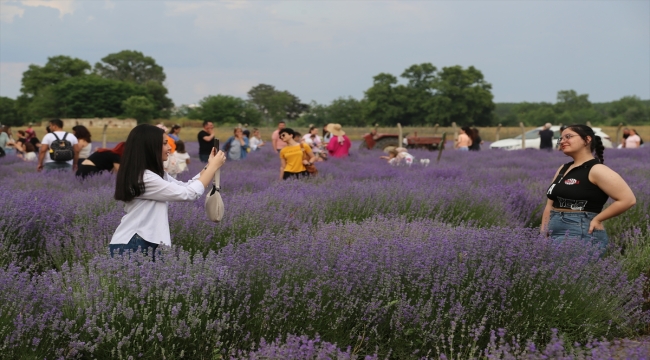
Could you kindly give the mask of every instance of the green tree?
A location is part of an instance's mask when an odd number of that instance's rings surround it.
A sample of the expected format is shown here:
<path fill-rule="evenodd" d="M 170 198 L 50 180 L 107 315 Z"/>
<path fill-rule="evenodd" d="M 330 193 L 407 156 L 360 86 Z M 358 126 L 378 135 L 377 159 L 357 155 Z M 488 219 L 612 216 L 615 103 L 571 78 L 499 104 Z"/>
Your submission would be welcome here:
<path fill-rule="evenodd" d="M 171 114 L 171 110 L 174 106 L 173 101 L 167 96 L 168 92 L 167 88 L 159 82 L 151 80 L 144 83 L 144 87 L 149 95 L 149 97 L 154 101 L 155 111 L 154 118 L 169 118 Z"/>
<path fill-rule="evenodd" d="M 144 87 L 131 83 L 107 79 L 94 75 L 89 76 L 69 79 L 52 87 L 52 97 L 55 111 L 50 115 L 40 114 L 44 117 L 54 116 L 59 117 L 87 118 L 92 117 L 114 117 L 122 115 L 124 111 L 122 107 L 124 100 L 136 95 L 149 97 Z M 153 99 L 148 100 L 153 103 Z"/>
<path fill-rule="evenodd" d="M 24 122 L 22 117 L 19 114 L 16 108 L 16 100 L 6 97 L 2 96 L 0 99 L 0 124 L 12 126 L 18 126 L 23 125 Z"/>
<path fill-rule="evenodd" d="M 575 90 L 562 90 L 557 92 L 557 101 L 555 106 L 558 113 L 569 112 L 578 110 L 583 109 L 587 109 L 592 107 L 591 103 L 588 99 L 589 94 L 584 94 L 578 95 Z"/>
<path fill-rule="evenodd" d="M 140 51 L 124 50 L 120 52 L 111 54 L 101 59 L 101 62 L 96 63 L 94 69 L 95 73 L 105 78 L 115 80 L 133 82 L 139 84 L 144 84 L 150 81 L 155 81 L 162 84 L 165 81 L 166 77 L 162 67 L 158 65 L 152 57 L 146 56 Z"/>
<path fill-rule="evenodd" d="M 336 123 L 346 126 L 367 126 L 368 124 L 365 118 L 364 108 L 365 104 L 363 100 L 361 101 L 351 97 L 345 98 L 341 97 L 332 101 L 328 108 L 329 122 Z"/>
<path fill-rule="evenodd" d="M 155 105 L 150 99 L 145 96 L 132 96 L 122 102 L 122 107 L 126 116 L 136 119 L 138 123 L 146 123 L 152 119 L 155 112 Z"/>
<path fill-rule="evenodd" d="M 43 66 L 33 65 L 29 65 L 28 69 L 23 74 L 21 92 L 28 97 L 33 97 L 39 94 L 44 89 L 50 86 L 60 83 L 60 82 L 73 77 L 78 77 L 87 75 L 91 67 L 89 63 L 83 60 L 60 55 L 62 56 L 49 57 L 47 63 Z"/>
<path fill-rule="evenodd" d="M 377 123 L 383 126 L 395 126 L 401 119 L 406 110 L 404 105 L 400 100 L 399 94 L 395 87 L 398 81 L 396 77 L 390 74 L 385 73 L 381 73 L 373 77 L 373 86 L 365 92 L 366 103 L 364 117 L 372 124 Z"/>
<path fill-rule="evenodd" d="M 299 98 L 287 91 L 279 91 L 274 86 L 265 84 L 260 84 L 251 88 L 248 93 L 249 101 L 263 114 L 267 121 L 277 122 L 283 120 L 295 120 L 308 110 L 309 106 L 301 102 Z"/>
<path fill-rule="evenodd" d="M 467 70 L 460 66 L 444 67 L 438 74 L 435 84 L 435 95 L 432 100 L 431 108 L 435 114 L 430 119 L 443 126 L 447 126 L 454 122 L 460 125 L 488 126 L 492 124 L 493 118 L 493 112 L 495 108 L 491 91 L 491 84 L 485 81 L 482 73 L 471 65 Z"/>
<path fill-rule="evenodd" d="M 195 112 L 190 112 L 191 118 L 198 118 L 204 120 L 211 121 L 216 124 L 242 124 L 247 123 L 251 125 L 255 125 L 261 122 L 262 117 L 259 111 L 251 104 L 240 98 L 227 95 L 215 95 L 206 97 L 200 101 L 200 108 Z"/>

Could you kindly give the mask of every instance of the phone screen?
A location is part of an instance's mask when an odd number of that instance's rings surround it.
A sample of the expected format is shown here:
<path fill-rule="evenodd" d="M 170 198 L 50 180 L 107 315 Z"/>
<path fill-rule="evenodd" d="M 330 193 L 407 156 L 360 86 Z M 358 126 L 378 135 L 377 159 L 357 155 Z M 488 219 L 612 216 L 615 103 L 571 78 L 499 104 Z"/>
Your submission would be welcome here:
<path fill-rule="evenodd" d="M 214 141 L 214 148 L 218 151 L 220 150 L 220 146 L 219 139 L 218 140 L 215 136 Z"/>

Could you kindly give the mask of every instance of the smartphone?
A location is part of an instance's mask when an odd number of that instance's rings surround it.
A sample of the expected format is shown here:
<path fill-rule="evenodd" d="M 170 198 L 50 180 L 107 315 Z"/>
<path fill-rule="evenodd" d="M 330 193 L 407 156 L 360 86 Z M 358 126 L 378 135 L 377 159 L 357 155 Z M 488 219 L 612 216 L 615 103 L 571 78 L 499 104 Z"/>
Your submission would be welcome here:
<path fill-rule="evenodd" d="M 220 146 L 219 139 L 218 140 L 215 136 L 214 141 L 214 147 L 217 151 L 218 152 L 220 150 Z"/>

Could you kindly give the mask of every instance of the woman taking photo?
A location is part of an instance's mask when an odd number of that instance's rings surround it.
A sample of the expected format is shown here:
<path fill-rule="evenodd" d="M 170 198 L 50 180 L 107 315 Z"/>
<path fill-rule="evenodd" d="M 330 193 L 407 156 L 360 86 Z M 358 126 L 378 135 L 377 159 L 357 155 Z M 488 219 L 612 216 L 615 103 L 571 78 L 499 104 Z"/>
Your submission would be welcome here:
<path fill-rule="evenodd" d="M 163 163 L 169 155 L 170 151 L 165 132 L 153 125 L 142 124 L 135 127 L 130 133 L 125 144 L 124 152 L 117 176 L 114 199 L 125 202 L 125 213 L 111 240 L 109 247 L 112 256 L 117 251 L 120 255 L 125 251 L 136 251 L 139 247 L 146 254 L 150 247 L 153 252 L 160 243 L 171 247 L 171 242 L 168 218 L 168 201 L 194 201 L 202 195 L 205 189 L 213 180 L 215 173 L 225 162 L 225 155 L 213 148 L 206 167 L 189 182 L 176 181 L 163 170 Z"/>
<path fill-rule="evenodd" d="M 560 150 L 574 160 L 562 166 L 556 172 L 553 182 L 547 190 L 548 199 L 543 214 L 540 232 L 557 240 L 562 240 L 565 236 L 578 238 L 595 245 L 604 250 L 608 242 L 608 238 L 602 222 L 618 215 L 635 205 L 636 201 L 634 194 L 620 175 L 604 165 L 603 152 L 604 148 L 600 137 L 595 135 L 593 130 L 585 125 L 570 125 L 563 130 L 560 139 Z M 611 197 L 615 201 L 603 211 L 604 203 Z M 597 159 L 593 156 L 592 152 L 596 153 Z"/>
<path fill-rule="evenodd" d="M 308 144 L 300 144 L 294 139 L 295 133 L 291 128 L 285 128 L 280 130 L 279 135 L 279 139 L 287 143 L 287 146 L 281 149 L 280 154 L 281 164 L 280 179 L 285 180 L 289 178 L 299 178 L 309 176 L 305 165 L 312 165 L 316 159 Z M 309 160 L 304 160 L 304 152 L 308 155 Z"/>

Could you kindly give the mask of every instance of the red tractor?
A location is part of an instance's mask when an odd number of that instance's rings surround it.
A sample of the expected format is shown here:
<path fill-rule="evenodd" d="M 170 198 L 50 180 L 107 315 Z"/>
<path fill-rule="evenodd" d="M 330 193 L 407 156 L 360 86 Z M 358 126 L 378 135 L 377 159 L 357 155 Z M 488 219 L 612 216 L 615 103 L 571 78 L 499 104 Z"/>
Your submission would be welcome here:
<path fill-rule="evenodd" d="M 400 134 L 385 134 L 377 133 L 376 127 L 371 132 L 364 135 L 363 140 L 359 148 L 360 149 L 373 149 L 377 148 L 383 150 L 389 147 L 393 147 L 418 148 L 432 150 L 437 150 L 443 140 L 442 136 L 419 137 L 416 132 L 411 136 L 405 135 L 400 145 Z"/>

